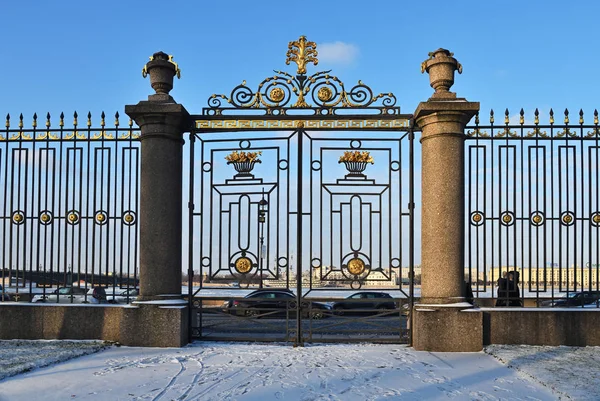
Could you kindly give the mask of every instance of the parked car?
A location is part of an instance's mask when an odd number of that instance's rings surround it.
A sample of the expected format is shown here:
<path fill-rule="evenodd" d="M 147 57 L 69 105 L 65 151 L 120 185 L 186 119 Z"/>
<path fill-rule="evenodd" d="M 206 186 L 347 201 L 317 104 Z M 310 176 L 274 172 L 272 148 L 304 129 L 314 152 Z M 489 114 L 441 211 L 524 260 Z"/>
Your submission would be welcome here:
<path fill-rule="evenodd" d="M 541 301 L 540 306 L 562 307 L 585 306 L 583 305 L 596 304 L 600 299 L 600 291 L 582 291 L 580 292 L 573 292 L 564 297 Z"/>
<path fill-rule="evenodd" d="M 136 288 L 129 288 L 125 289 L 115 289 L 114 294 L 112 290 L 107 290 L 106 299 L 108 303 L 113 304 L 127 304 L 132 302 L 136 300 L 139 294 L 139 290 Z"/>
<path fill-rule="evenodd" d="M 10 300 L 12 300 L 10 296 L 0 284 L 0 302 L 12 301 Z"/>
<path fill-rule="evenodd" d="M 372 291 L 364 291 L 355 293 L 349 296 L 345 300 L 334 302 L 332 305 L 333 312 L 338 315 L 342 315 L 346 313 L 359 314 L 367 314 L 378 313 L 381 311 L 396 309 L 396 304 L 388 293 Z"/>
<path fill-rule="evenodd" d="M 86 296 L 87 288 L 79 287 L 61 287 L 51 292 L 47 292 L 44 296 L 44 294 L 37 294 L 32 298 L 31 302 L 36 303 L 82 303 L 86 301 L 89 302 L 89 296 Z"/>
<path fill-rule="evenodd" d="M 295 317 L 296 299 L 296 295 L 291 291 L 287 289 L 259 289 L 247 295 L 242 299 L 226 301 L 224 305 L 225 311 L 238 316 L 261 317 L 279 317 L 284 316 Z M 327 305 L 322 303 L 305 301 L 306 303 L 302 309 L 305 317 L 310 317 L 313 319 L 319 319 L 328 316 L 326 312 L 331 308 Z"/>

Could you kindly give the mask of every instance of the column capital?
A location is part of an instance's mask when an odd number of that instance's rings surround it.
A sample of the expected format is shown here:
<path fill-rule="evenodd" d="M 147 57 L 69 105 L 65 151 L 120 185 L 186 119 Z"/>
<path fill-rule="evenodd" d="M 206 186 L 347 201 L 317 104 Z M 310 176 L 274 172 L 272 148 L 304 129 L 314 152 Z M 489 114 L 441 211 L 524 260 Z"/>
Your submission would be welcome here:
<path fill-rule="evenodd" d="M 480 102 L 469 102 L 463 99 L 458 99 L 454 101 L 429 101 L 420 103 L 414 113 L 414 120 L 419 129 L 422 131 L 421 142 L 432 137 L 443 135 L 457 136 L 464 137 L 464 127 L 479 110 L 480 106 Z"/>
<path fill-rule="evenodd" d="M 125 105 L 125 113 L 134 120 L 141 130 L 140 141 L 152 137 L 160 137 L 182 141 L 182 136 L 183 132 L 188 131 L 191 123 L 189 112 L 182 105 L 175 103 L 160 103 L 153 101 L 142 101 L 135 105 Z"/>

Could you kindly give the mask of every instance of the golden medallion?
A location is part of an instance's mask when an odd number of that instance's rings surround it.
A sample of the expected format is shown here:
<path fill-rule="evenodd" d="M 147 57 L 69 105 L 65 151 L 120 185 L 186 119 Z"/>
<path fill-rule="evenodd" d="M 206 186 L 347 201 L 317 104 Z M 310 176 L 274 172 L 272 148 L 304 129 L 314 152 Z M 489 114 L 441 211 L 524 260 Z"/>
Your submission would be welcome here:
<path fill-rule="evenodd" d="M 17 224 L 19 224 L 23 222 L 24 220 L 24 215 L 22 213 L 18 212 L 13 215 L 13 221 Z"/>
<path fill-rule="evenodd" d="M 481 221 L 482 219 L 482 215 L 478 213 L 476 214 L 474 214 L 472 218 L 475 223 L 477 223 Z"/>
<path fill-rule="evenodd" d="M 241 274 L 245 274 L 249 272 L 252 268 L 252 263 L 250 259 L 246 257 L 241 257 L 237 259 L 235 263 L 235 270 Z"/>
<path fill-rule="evenodd" d="M 283 89 L 277 87 L 272 89 L 269 95 L 270 99 L 275 102 L 279 102 L 283 100 L 285 96 Z"/>
<path fill-rule="evenodd" d="M 358 275 L 362 274 L 365 270 L 366 266 L 362 259 L 358 258 L 353 258 L 348 262 L 347 267 L 349 272 L 353 275 Z"/>
<path fill-rule="evenodd" d="M 594 223 L 599 224 L 600 222 L 600 214 L 595 214 L 597 215 L 594 215 L 592 220 L 593 220 Z"/>
<path fill-rule="evenodd" d="M 572 222 L 573 221 L 573 217 L 572 216 L 567 214 L 563 216 L 563 222 L 566 224 L 568 224 Z"/>
<path fill-rule="evenodd" d="M 322 87 L 318 90 L 317 95 L 319 100 L 323 102 L 327 102 L 327 101 L 331 100 L 333 94 L 330 88 L 326 87 Z"/>
<path fill-rule="evenodd" d="M 133 215 L 128 213 L 128 214 L 125 215 L 124 219 L 126 223 L 132 223 L 134 219 Z"/>
<path fill-rule="evenodd" d="M 504 223 L 509 223 L 513 220 L 512 219 L 511 215 L 507 214 L 505 215 L 504 215 L 502 219 Z"/>
<path fill-rule="evenodd" d="M 77 214 L 73 213 L 71 213 L 68 215 L 68 219 L 71 223 L 75 223 L 77 222 L 79 218 L 78 218 Z"/>
<path fill-rule="evenodd" d="M 41 221 L 44 223 L 46 223 L 50 221 L 50 215 L 46 213 L 43 213 L 40 217 Z"/>

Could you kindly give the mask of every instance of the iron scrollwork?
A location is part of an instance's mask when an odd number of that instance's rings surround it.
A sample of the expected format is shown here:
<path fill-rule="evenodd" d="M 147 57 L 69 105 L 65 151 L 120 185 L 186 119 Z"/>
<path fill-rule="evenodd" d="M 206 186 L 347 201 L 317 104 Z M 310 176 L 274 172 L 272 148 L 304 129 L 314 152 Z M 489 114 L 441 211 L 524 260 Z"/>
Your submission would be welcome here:
<path fill-rule="evenodd" d="M 307 41 L 303 35 L 299 40 L 289 43 L 286 64 L 293 62 L 298 64 L 297 75 L 293 75 L 283 71 L 274 70 L 276 75 L 264 79 L 254 92 L 244 81 L 233 89 L 229 96 L 213 94 L 208 100 L 209 108 L 204 111 L 210 115 L 221 115 L 223 109 L 234 108 L 232 109 L 265 108 L 268 114 L 275 115 L 285 115 L 287 109 L 302 108 L 314 109 L 317 114 L 326 114 L 329 110 L 339 108 L 365 108 L 374 107 L 379 108 L 382 114 L 399 114 L 399 109 L 395 107 L 396 97 L 391 93 L 382 93 L 375 95 L 369 86 L 360 81 L 348 91 L 345 85 L 338 77 L 330 74 L 331 70 L 318 72 L 309 76 L 306 75 L 306 64 L 312 62 L 314 66 L 318 64 L 316 43 Z M 307 104 L 307 99 L 315 105 Z"/>

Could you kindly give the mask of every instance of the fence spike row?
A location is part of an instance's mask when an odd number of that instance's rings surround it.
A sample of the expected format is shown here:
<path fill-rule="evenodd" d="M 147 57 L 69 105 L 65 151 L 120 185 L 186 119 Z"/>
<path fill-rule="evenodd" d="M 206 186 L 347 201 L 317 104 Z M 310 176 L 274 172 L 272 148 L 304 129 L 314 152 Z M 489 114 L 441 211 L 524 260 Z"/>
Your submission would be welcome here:
<path fill-rule="evenodd" d="M 520 116 L 519 120 L 521 125 L 525 124 L 524 123 L 524 111 L 522 107 L 520 110 Z"/>

